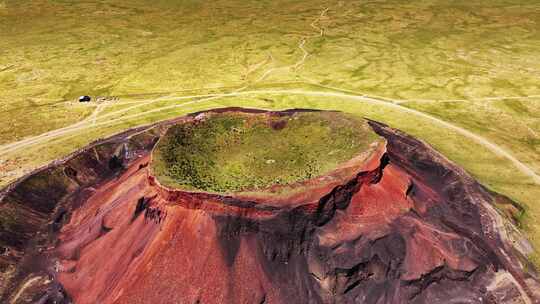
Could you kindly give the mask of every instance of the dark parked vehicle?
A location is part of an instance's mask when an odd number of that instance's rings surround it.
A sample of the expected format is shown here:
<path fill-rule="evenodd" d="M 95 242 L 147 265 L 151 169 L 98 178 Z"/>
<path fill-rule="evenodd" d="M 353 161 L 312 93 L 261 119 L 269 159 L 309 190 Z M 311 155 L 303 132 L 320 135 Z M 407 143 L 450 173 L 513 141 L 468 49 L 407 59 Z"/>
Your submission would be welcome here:
<path fill-rule="evenodd" d="M 91 101 L 91 97 L 90 96 L 86 96 L 86 95 L 84 96 L 80 96 L 79 98 L 79 102 L 89 102 Z"/>

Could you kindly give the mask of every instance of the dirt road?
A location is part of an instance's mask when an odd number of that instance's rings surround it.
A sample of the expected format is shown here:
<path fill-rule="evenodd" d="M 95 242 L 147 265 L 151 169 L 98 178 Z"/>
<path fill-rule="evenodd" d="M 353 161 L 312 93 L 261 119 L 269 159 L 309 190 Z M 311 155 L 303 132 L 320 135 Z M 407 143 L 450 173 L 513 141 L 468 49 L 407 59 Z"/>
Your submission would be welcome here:
<path fill-rule="evenodd" d="M 251 91 L 239 91 L 221 94 L 214 94 L 196 95 L 174 98 L 179 100 L 200 98 L 202 99 L 160 107 L 140 113 L 123 116 L 98 122 L 94 124 L 90 121 L 84 121 L 73 125 L 19 141 L 0 146 L 0 154 L 12 152 L 72 133 L 89 128 L 107 125 L 126 120 L 136 118 L 153 113 L 170 109 L 183 107 L 188 105 L 226 97 L 253 95 L 266 95 L 285 94 L 311 96 L 326 97 L 333 97 L 346 99 L 378 105 L 396 110 L 429 120 L 435 124 L 460 134 L 470 139 L 483 146 L 497 155 L 505 158 L 512 162 L 516 168 L 526 175 L 530 177 L 535 183 L 540 184 L 540 176 L 525 164 L 520 161 L 509 152 L 492 142 L 470 131 L 438 118 L 422 112 L 402 106 L 389 100 L 382 100 L 366 96 L 335 92 L 308 90 L 255 90 Z M 114 112 L 109 113 L 97 119 L 102 120 L 111 116 L 122 114 L 135 107 L 146 105 L 150 103 L 145 103 Z M 165 99 L 158 99 L 162 101 Z"/>

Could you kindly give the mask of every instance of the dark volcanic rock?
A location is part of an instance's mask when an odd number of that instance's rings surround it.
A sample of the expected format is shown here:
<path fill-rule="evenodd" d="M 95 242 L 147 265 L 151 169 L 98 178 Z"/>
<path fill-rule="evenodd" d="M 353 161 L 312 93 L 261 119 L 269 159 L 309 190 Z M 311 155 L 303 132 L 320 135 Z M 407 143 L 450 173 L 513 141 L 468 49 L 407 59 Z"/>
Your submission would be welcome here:
<path fill-rule="evenodd" d="M 22 289 L 19 302 L 24 303 L 49 298 L 78 303 L 413 303 L 537 303 L 538 282 L 531 267 L 507 234 L 504 219 L 492 205 L 498 195 L 488 191 L 462 170 L 424 143 L 379 123 L 371 122 L 372 129 L 387 141 L 362 162 L 322 177 L 305 182 L 305 192 L 280 194 L 269 190 L 255 195 L 238 193 L 227 196 L 167 189 L 159 184 L 149 171 L 150 151 L 159 135 L 159 128 L 140 133 L 128 132 L 75 154 L 70 158 L 30 176 L 6 190 L 0 205 L 0 211 L 17 206 L 26 218 L 8 230 L 0 230 L 0 245 L 11 253 L 0 259 L 3 273 L 14 265 L 18 271 L 7 283 L 0 284 L 4 289 L 1 301 L 9 301 Z M 35 234 L 49 225 L 56 227 L 40 236 Z M 29 263 L 28 257 L 41 256 L 40 263 Z"/>

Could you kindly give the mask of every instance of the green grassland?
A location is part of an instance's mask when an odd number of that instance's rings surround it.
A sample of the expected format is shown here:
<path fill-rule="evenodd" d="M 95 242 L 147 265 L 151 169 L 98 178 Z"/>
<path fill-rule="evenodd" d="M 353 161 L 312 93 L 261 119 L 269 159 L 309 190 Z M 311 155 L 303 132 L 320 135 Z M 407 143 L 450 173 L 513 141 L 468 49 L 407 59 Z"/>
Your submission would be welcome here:
<path fill-rule="evenodd" d="M 300 112 L 290 116 L 266 116 L 237 113 L 214 113 L 200 121 L 180 124 L 170 128 L 153 151 L 152 170 L 160 182 L 169 187 L 180 188 L 191 191 L 198 190 L 222 193 L 259 190 L 274 185 L 286 185 L 320 176 L 334 169 L 340 164 L 369 149 L 370 145 L 376 142 L 378 137 L 370 128 L 366 122 L 354 117 L 335 112 Z"/>
<path fill-rule="evenodd" d="M 338 110 L 388 123 L 426 141 L 464 168 L 489 188 L 507 195 L 527 209 L 519 224 L 536 248 L 540 248 L 540 186 L 507 159 L 474 140 L 433 120 L 406 110 L 416 110 L 467 130 L 502 148 L 540 175 L 540 2 L 531 0 L 324 1 L 306 0 L 248 1 L 244 0 L 190 1 L 117 1 L 0 0 L 0 184 L 4 185 L 32 169 L 64 155 L 92 141 L 131 127 L 214 107 L 237 106 L 270 109 L 307 108 Z M 363 101 L 345 96 L 321 96 L 282 91 L 340 92 L 355 95 L 365 94 L 387 101 L 388 105 Z M 84 104 L 73 102 L 81 94 L 119 97 L 119 101 Z M 58 129 L 64 130 L 20 147 L 6 150 L 7 145 Z M 540 256 L 535 252 L 530 257 L 540 266 Z"/>

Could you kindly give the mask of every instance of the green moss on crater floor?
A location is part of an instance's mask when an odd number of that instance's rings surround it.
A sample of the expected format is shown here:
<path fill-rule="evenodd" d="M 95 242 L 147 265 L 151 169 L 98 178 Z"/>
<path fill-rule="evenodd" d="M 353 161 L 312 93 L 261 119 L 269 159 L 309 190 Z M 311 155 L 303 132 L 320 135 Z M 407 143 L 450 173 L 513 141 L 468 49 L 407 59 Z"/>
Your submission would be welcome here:
<path fill-rule="evenodd" d="M 152 167 L 156 176 L 162 184 L 187 190 L 199 190 L 213 192 L 232 192 L 262 189 L 272 185 L 289 184 L 319 176 L 330 171 L 368 148 L 378 137 L 363 120 L 338 112 L 296 112 L 285 115 L 267 114 L 251 114 L 235 112 L 225 113 L 206 113 L 204 118 L 195 122 L 185 123 L 171 127 L 154 150 Z"/>

